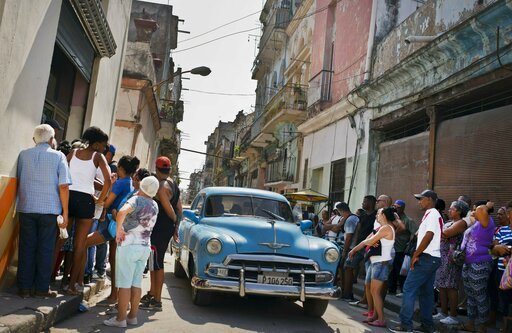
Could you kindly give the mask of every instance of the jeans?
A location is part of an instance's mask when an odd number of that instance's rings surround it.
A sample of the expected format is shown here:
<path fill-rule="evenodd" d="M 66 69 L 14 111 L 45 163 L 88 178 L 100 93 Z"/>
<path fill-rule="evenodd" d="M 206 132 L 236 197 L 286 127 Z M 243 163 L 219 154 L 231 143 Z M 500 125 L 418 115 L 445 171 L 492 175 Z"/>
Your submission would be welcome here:
<path fill-rule="evenodd" d="M 57 233 L 57 215 L 49 214 L 19 213 L 20 229 L 17 280 L 18 290 L 29 291 L 34 287 L 36 292 L 48 292 L 49 288 L 52 271 L 52 265 Z"/>
<path fill-rule="evenodd" d="M 105 274 L 106 266 L 105 262 L 106 260 L 108 247 L 106 242 L 96 246 L 96 261 L 95 268 L 99 276 Z M 108 225 L 108 221 L 104 220 L 103 222 L 98 222 L 98 225 L 97 230 L 102 230 L 107 229 Z"/>
<path fill-rule="evenodd" d="M 389 292 L 393 294 L 397 292 L 397 282 L 402 291 L 404 286 L 405 280 L 405 276 L 400 276 L 400 271 L 404 260 L 405 254 L 404 252 L 396 252 L 395 257 L 392 264 L 392 269 L 389 275 L 388 282 L 388 288 Z"/>
<path fill-rule="evenodd" d="M 92 275 L 95 261 L 96 250 L 96 246 L 92 246 L 87 249 L 87 257 L 85 269 L 85 275 Z M 94 219 L 88 234 L 95 232 L 98 226 L 98 220 Z"/>
<path fill-rule="evenodd" d="M 414 269 L 408 273 L 404 286 L 400 316 L 401 324 L 408 329 L 412 329 L 413 323 L 413 316 L 415 303 L 417 296 L 419 296 L 420 316 L 422 324 L 427 327 L 434 327 L 432 314 L 434 303 L 434 283 L 436 274 L 436 270 L 440 267 L 441 262 L 440 258 L 431 256 L 424 253 L 419 256 L 419 259 L 414 266 Z"/>

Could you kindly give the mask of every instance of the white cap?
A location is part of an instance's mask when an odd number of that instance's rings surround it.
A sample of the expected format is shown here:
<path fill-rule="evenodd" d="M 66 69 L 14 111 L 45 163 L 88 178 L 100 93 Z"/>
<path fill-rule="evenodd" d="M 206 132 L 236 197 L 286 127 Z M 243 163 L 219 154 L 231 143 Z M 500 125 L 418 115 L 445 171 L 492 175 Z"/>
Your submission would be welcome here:
<path fill-rule="evenodd" d="M 148 176 L 150 177 L 145 177 L 140 183 L 140 190 L 141 190 L 147 195 L 151 197 L 153 197 L 157 194 L 159 187 L 159 182 L 157 178 L 153 176 Z"/>

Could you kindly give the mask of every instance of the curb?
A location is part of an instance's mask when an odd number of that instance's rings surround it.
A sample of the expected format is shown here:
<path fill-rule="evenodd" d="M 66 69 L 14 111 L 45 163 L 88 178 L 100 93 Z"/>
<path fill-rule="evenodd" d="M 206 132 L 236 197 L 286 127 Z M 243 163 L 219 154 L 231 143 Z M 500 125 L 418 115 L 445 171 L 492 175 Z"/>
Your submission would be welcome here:
<path fill-rule="evenodd" d="M 29 305 L 14 309 L 7 314 L 0 317 L 0 333 L 25 333 L 40 332 L 48 329 L 57 323 L 70 317 L 79 311 L 79 306 L 82 300 L 88 301 L 93 296 L 102 290 L 105 285 L 105 280 L 98 280 L 85 286 L 83 295 L 71 296 L 59 296 L 55 299 L 52 299 L 53 303 L 57 302 L 57 304 L 50 306 L 46 305 L 38 306 Z"/>

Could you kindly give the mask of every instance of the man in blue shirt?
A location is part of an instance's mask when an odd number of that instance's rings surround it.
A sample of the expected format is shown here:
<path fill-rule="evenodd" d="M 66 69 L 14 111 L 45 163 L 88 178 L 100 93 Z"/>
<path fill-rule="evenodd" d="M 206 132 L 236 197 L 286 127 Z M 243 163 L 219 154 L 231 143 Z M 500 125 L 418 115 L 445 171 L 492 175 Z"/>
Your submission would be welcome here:
<path fill-rule="evenodd" d="M 69 187 L 71 179 L 66 158 L 61 152 L 52 149 L 51 146 L 55 133 L 50 125 L 45 124 L 35 127 L 33 139 L 37 146 L 22 151 L 18 158 L 17 174 L 18 182 L 17 211 L 19 215 L 20 230 L 19 243 L 19 258 L 17 276 L 17 282 L 20 296 L 26 298 L 34 289 L 34 297 L 55 297 L 57 293 L 49 290 L 52 267 L 52 262 L 57 232 L 57 216 L 62 214 L 64 223 L 61 227 L 67 226 L 68 220 L 68 209 Z"/>

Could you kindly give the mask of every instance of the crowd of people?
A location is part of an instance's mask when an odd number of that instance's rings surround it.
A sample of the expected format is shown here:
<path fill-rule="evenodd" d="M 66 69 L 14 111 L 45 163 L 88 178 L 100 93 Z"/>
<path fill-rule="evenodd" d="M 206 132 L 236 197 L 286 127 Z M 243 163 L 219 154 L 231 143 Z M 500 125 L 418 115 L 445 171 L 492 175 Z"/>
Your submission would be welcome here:
<path fill-rule="evenodd" d="M 164 279 L 164 256 L 172 237 L 177 238 L 177 227 L 182 212 L 179 187 L 170 177 L 171 161 L 165 156 L 158 157 L 155 164 L 156 173 L 152 175 L 147 169 L 139 168 L 140 161 L 137 157 L 125 155 L 116 162 L 114 158 L 116 151 L 107 134 L 97 127 L 91 127 L 85 130 L 81 138 L 72 142 L 64 141 L 57 145 L 55 141 L 55 129 L 47 123 L 35 128 L 33 138 L 35 146 L 24 150 L 19 154 L 17 170 L 18 187 L 17 208 L 20 228 L 17 282 L 19 297 L 56 298 L 57 292 L 50 289 L 51 281 L 62 272 L 61 288 L 64 293 L 74 295 L 82 293 L 85 285 L 95 278 L 104 278 L 106 272 L 107 252 L 112 284 L 110 296 L 102 302 L 112 306 L 109 312 L 118 314 L 103 323 L 108 326 L 124 327 L 137 324 L 137 312 L 139 308 L 157 311 L 162 311 L 161 295 Z M 146 295 L 142 296 L 142 280 L 145 269 L 150 271 L 151 286 Z"/>
<path fill-rule="evenodd" d="M 383 313 L 386 294 L 401 298 L 400 324 L 388 328 L 393 332 L 412 332 L 415 301 L 419 300 L 419 314 L 421 325 L 414 331 L 433 332 L 435 321 L 466 331 L 475 332 L 486 332 L 488 327 L 495 327 L 497 316 L 508 316 L 508 309 L 512 299 L 512 292 L 502 285 L 512 285 L 511 277 L 505 273 L 512 249 L 512 202 L 498 209 L 494 220 L 494 204 L 488 200 L 478 201 L 473 205 L 469 196 L 462 195 L 451 203 L 446 214 L 446 204 L 433 190 L 427 190 L 414 195 L 424 215 L 420 221 L 414 221 L 405 214 L 406 201 L 402 200 L 393 201 L 389 195 L 365 196 L 361 208 L 354 215 L 346 203 L 340 201 L 334 205 L 331 215 L 324 209 L 315 220 L 314 231 L 316 235 L 330 240 L 340 246 L 341 258 L 337 274 L 337 283 L 342 289 L 342 299 L 355 306 L 366 308 L 364 322 L 371 326 L 386 327 L 387 323 Z M 364 294 L 362 300 L 355 300 L 351 287 L 361 273 L 364 278 Z M 468 319 L 465 323 L 458 318 L 460 312 L 466 312 Z"/>

